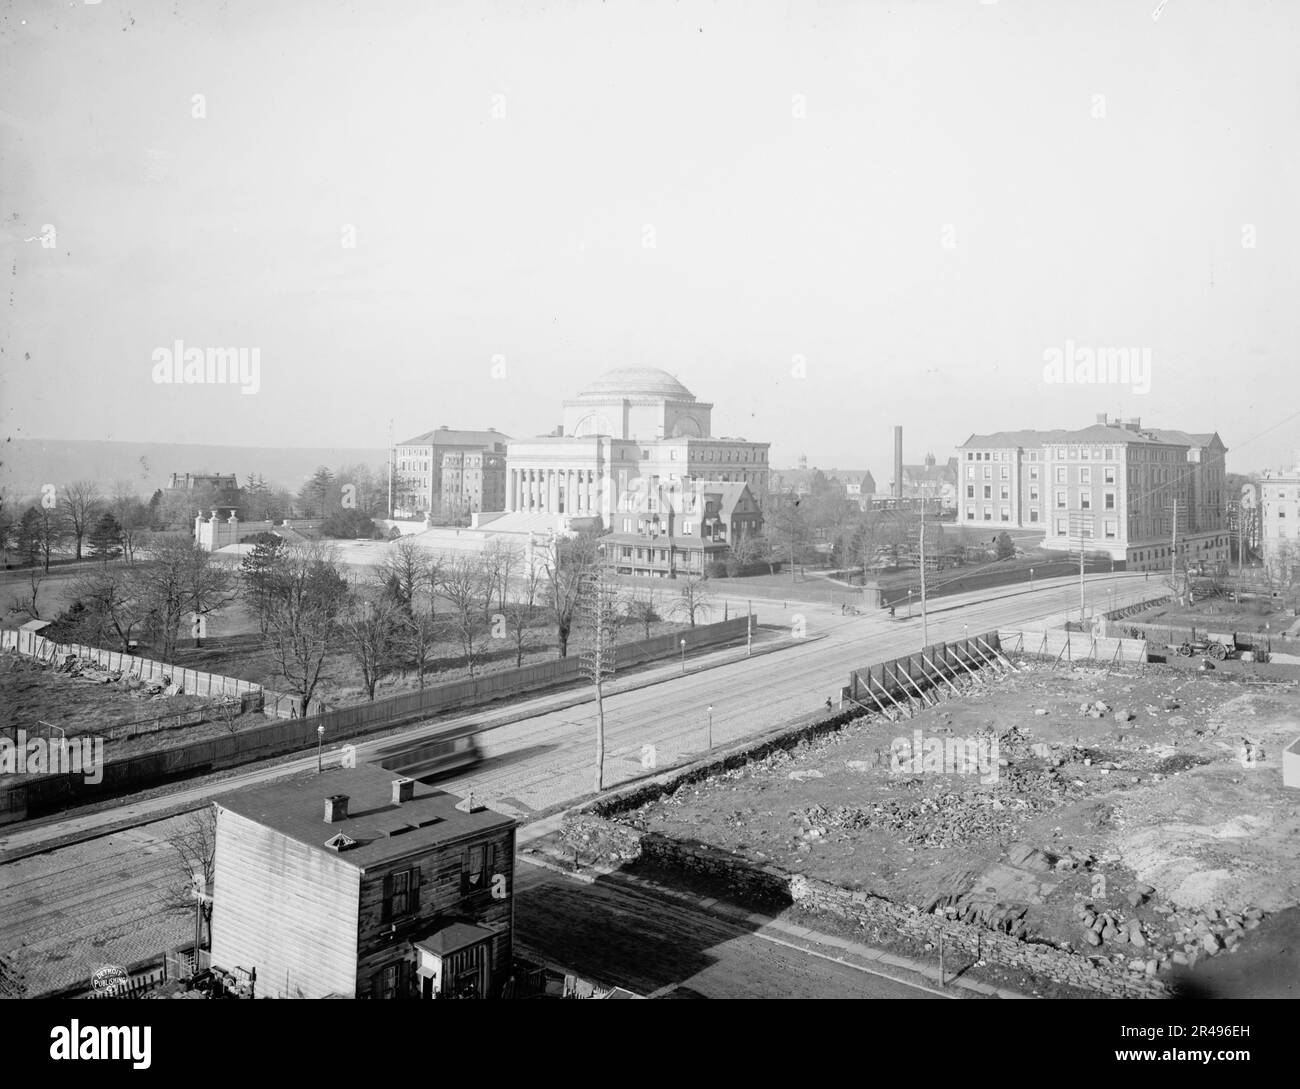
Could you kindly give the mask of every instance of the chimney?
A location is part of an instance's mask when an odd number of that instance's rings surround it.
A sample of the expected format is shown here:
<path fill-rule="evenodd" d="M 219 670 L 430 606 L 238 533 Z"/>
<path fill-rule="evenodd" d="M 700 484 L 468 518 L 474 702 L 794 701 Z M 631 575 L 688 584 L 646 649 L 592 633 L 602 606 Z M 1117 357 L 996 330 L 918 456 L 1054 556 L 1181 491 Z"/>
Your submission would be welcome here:
<path fill-rule="evenodd" d="M 325 799 L 324 822 L 329 823 L 338 823 L 348 819 L 348 806 L 349 796 L 342 794 L 329 796 Z"/>
<path fill-rule="evenodd" d="M 1100 413 L 1096 415 L 1096 424 L 1104 426 L 1109 424 L 1108 414 L 1104 413 Z"/>
<path fill-rule="evenodd" d="M 1124 427 L 1129 430 L 1135 432 L 1139 432 L 1141 423 L 1140 418 L 1135 417 L 1124 421 Z"/>
<path fill-rule="evenodd" d="M 398 805 L 413 800 L 415 783 L 413 779 L 403 777 L 392 781 L 392 803 Z"/>
<path fill-rule="evenodd" d="M 903 495 L 903 442 L 901 425 L 895 425 L 894 430 L 894 496 L 900 499 Z"/>

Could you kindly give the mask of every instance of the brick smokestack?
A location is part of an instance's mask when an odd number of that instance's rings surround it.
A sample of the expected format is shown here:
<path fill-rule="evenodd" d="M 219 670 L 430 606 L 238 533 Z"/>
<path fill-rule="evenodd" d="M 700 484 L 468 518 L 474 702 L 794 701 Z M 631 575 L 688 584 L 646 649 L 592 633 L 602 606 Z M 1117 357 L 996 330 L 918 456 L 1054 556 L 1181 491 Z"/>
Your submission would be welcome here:
<path fill-rule="evenodd" d="M 903 498 L 903 441 L 901 425 L 895 425 L 894 430 L 894 498 Z"/>
<path fill-rule="evenodd" d="M 337 823 L 348 819 L 348 802 L 350 798 L 346 795 L 341 794 L 329 796 L 325 799 L 324 814 L 324 820 L 328 823 Z"/>

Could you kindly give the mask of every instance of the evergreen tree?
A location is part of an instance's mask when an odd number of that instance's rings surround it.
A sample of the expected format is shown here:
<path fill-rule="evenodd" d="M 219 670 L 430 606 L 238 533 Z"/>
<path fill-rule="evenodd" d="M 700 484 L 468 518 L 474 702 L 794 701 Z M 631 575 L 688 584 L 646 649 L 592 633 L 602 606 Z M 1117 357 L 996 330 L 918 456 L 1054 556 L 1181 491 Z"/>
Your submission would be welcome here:
<path fill-rule="evenodd" d="M 92 555 L 107 564 L 108 560 L 117 558 L 122 555 L 123 529 L 113 513 L 105 511 L 91 527 L 88 537 Z"/>

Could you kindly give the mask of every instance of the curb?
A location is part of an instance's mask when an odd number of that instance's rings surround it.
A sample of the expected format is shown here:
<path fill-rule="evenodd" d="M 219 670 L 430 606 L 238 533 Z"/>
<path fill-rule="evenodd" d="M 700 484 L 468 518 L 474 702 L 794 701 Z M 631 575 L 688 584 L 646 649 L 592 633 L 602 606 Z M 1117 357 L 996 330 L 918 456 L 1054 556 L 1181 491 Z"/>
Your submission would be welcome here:
<path fill-rule="evenodd" d="M 210 804 L 211 798 L 200 803 L 187 802 L 163 808 L 145 818 L 127 818 L 91 829 L 45 840 L 25 846 L 0 851 L 0 866 L 30 857 L 89 841 L 206 808 Z M 800 639 L 785 639 L 753 648 L 749 653 L 734 654 L 720 660 L 688 667 L 685 673 L 673 672 L 640 680 L 633 679 L 625 686 L 607 691 L 606 696 L 620 695 L 764 655 L 816 642 L 827 637 L 824 633 Z M 584 694 L 560 702 L 545 711 L 505 712 L 499 720 L 482 728 L 486 732 L 540 715 L 547 714 L 592 702 L 595 696 Z M 75 814 L 76 810 L 66 810 L 35 819 L 40 820 L 52 819 L 54 826 L 66 815 Z M 26 822 L 18 821 L 8 825 L 0 825 L 0 835 L 7 827 L 20 828 Z M 300 753 L 283 754 L 288 763 L 302 758 Z M 123 795 L 118 799 L 122 805 L 130 804 L 131 795 Z M 578 801 L 562 802 L 562 808 L 567 809 Z M 716 649 L 720 653 L 732 649 L 724 646 Z M 221 789 L 215 789 L 212 796 L 226 792 Z M 285 770 L 284 775 L 293 774 L 293 770 Z M 194 780 L 179 780 L 180 785 Z M 659 663 L 643 663 L 652 667 Z"/>

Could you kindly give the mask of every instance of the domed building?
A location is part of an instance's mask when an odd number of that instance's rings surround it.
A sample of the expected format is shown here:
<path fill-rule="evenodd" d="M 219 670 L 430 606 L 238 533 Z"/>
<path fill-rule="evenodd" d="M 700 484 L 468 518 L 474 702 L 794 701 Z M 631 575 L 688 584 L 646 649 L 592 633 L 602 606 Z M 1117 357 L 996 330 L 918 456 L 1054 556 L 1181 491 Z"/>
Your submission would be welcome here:
<path fill-rule="evenodd" d="M 712 404 L 700 403 L 690 391 L 666 371 L 645 367 L 626 367 L 608 371 L 579 393 L 578 397 L 564 402 L 563 432 L 569 437 L 602 434 L 621 439 L 655 439 L 669 437 L 707 437 L 710 432 Z"/>
<path fill-rule="evenodd" d="M 621 571 L 669 576 L 682 571 L 702 571 L 711 557 L 720 558 L 738 536 L 761 530 L 761 501 L 768 484 L 768 443 L 711 435 L 713 404 L 700 401 L 675 376 L 655 367 L 621 367 L 606 372 L 563 404 L 562 423 L 551 436 L 510 442 L 507 453 L 507 512 L 501 524 L 563 531 L 598 522 L 611 532 Z"/>

